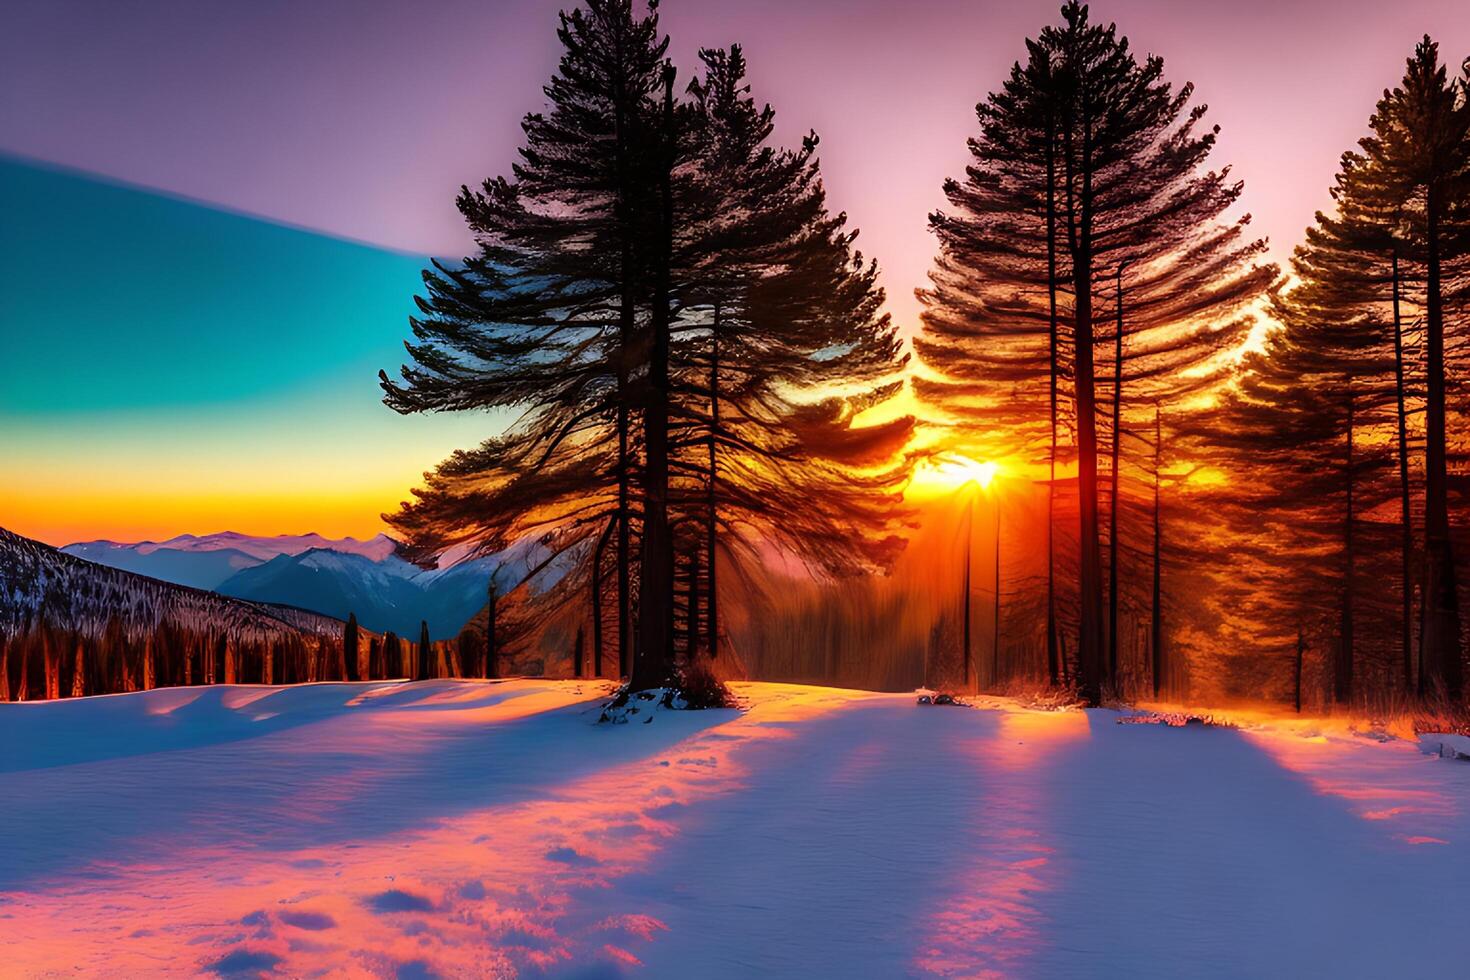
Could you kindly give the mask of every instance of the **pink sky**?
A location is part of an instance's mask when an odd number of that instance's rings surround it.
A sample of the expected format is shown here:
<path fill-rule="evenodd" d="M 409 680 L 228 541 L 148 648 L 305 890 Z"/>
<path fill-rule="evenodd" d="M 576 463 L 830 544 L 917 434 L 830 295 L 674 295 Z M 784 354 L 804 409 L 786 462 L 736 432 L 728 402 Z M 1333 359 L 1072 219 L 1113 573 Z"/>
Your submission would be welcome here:
<path fill-rule="evenodd" d="M 455 187 L 509 169 L 523 112 L 537 108 L 556 55 L 555 0 L 453 0 L 437 4 L 277 3 L 210 5 L 168 0 L 140 4 L 21 1 L 0 38 L 0 149 L 105 174 L 323 231 L 419 253 L 460 254 L 467 243 L 452 203 Z M 939 181 L 962 168 L 975 102 L 1000 81 L 1030 34 L 1056 17 L 1056 0 L 1010 3 L 940 0 L 910 3 L 665 0 L 663 19 L 685 72 L 699 45 L 745 44 L 758 95 L 774 103 L 784 140 L 817 128 L 831 197 L 863 231 L 862 246 L 882 263 L 892 310 L 907 327 L 917 319 L 912 290 L 923 283 L 932 251 L 924 216 L 939 203 Z M 1246 205 L 1283 259 L 1326 196 L 1337 159 L 1361 135 L 1378 93 L 1400 77 L 1404 60 L 1421 34 L 1433 33 L 1453 66 L 1470 50 L 1470 10 L 1462 0 L 1207 3 L 1120 0 L 1093 5 L 1093 18 L 1115 20 L 1140 51 L 1161 53 L 1173 81 L 1193 80 L 1222 132 L 1218 157 L 1247 182 Z"/>

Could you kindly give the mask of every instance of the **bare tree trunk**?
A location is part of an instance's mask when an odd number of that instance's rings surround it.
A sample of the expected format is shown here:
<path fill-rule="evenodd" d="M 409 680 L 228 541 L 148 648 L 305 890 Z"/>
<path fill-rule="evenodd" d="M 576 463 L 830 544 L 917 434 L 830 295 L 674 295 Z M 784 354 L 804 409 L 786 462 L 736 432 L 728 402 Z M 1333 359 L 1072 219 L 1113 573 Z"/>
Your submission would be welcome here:
<path fill-rule="evenodd" d="M 1295 712 L 1300 714 L 1302 706 L 1302 679 L 1305 644 L 1303 632 L 1299 625 L 1295 652 L 1294 673 L 1294 702 Z"/>
<path fill-rule="evenodd" d="M 606 546 L 619 517 L 615 515 L 600 536 L 593 555 L 591 608 L 593 625 L 593 677 L 603 677 L 602 570 Z"/>
<path fill-rule="evenodd" d="M 1425 543 L 1425 583 L 1421 614 L 1421 669 L 1418 687 L 1421 698 L 1441 693 L 1455 701 L 1461 694 L 1458 599 L 1448 511 L 1447 486 L 1443 301 L 1441 293 L 1440 243 L 1440 188 L 1432 180 L 1426 192 L 1427 244 L 1426 348 L 1427 358 Z"/>
<path fill-rule="evenodd" d="M 1156 699 L 1160 696 L 1164 671 L 1161 591 L 1161 534 L 1160 479 L 1162 438 L 1161 433 L 1161 417 L 1159 407 L 1156 402 L 1154 461 L 1153 542 L 1151 616 L 1151 667 L 1153 694 Z"/>
<path fill-rule="evenodd" d="M 485 672 L 487 678 L 499 678 L 497 640 L 496 634 L 498 593 L 496 585 L 492 576 L 487 592 L 486 631 L 486 667 Z"/>
<path fill-rule="evenodd" d="M 619 345 L 617 355 L 618 503 L 617 578 L 619 675 L 629 677 L 632 659 L 631 599 L 630 594 L 630 506 L 629 369 L 636 325 L 635 265 L 632 233 L 633 219 L 628 161 L 631 152 L 628 133 L 626 79 L 619 78 L 614 88 L 615 151 L 617 158 L 618 199 L 615 212 L 621 235 L 619 331 Z"/>
<path fill-rule="evenodd" d="M 992 653 L 992 684 L 999 689 L 1000 673 L 1000 650 L 1001 594 L 1002 579 L 1001 574 L 1001 504 L 997 493 L 994 498 L 995 513 L 994 532 L 994 558 L 993 579 L 994 587 Z"/>
<path fill-rule="evenodd" d="M 86 659 L 82 641 L 79 635 L 74 641 L 74 651 L 72 679 L 70 691 L 70 697 L 82 697 L 86 695 L 85 669 Z M 125 690 L 132 690 L 130 674 L 125 670 Z"/>
<path fill-rule="evenodd" d="M 43 628 L 43 662 L 45 699 L 54 700 L 59 698 L 59 654 L 48 630 Z"/>
<path fill-rule="evenodd" d="M 1120 457 L 1122 434 L 1121 424 L 1123 341 L 1123 295 L 1122 280 L 1123 266 L 1120 262 L 1116 275 L 1117 307 L 1116 312 L 1112 420 L 1112 438 L 1110 468 L 1111 485 L 1109 497 L 1110 504 L 1109 529 L 1109 584 L 1108 643 L 1109 677 L 1118 684 L 1118 581 L 1120 536 L 1118 523 L 1119 509 L 1118 505 L 1121 486 Z"/>
<path fill-rule="evenodd" d="M 708 631 L 708 646 L 711 659 L 718 657 L 718 595 L 716 554 L 717 538 L 718 473 L 717 460 L 717 439 L 720 423 L 719 386 L 719 329 L 721 325 L 721 304 L 716 300 L 711 332 L 711 359 L 710 378 L 711 424 L 709 444 L 708 524 L 706 546 L 706 562 L 709 585 L 707 601 Z"/>
<path fill-rule="evenodd" d="M 974 676 L 975 688 L 978 689 L 978 678 L 973 670 L 972 647 L 972 614 L 971 609 L 972 595 L 973 533 L 974 507 L 975 500 L 973 491 L 969 491 L 969 503 L 967 508 L 964 563 L 962 578 L 962 628 L 963 660 L 963 686 L 969 690 Z"/>
<path fill-rule="evenodd" d="M 643 475 L 643 534 L 641 540 L 638 631 L 639 637 L 629 684 L 630 690 L 644 690 L 664 686 L 672 679 L 673 647 L 673 545 L 668 515 L 669 462 L 668 453 L 672 235 L 672 176 L 674 148 L 673 66 L 666 66 L 665 75 L 663 139 L 667 156 L 660 173 L 660 225 L 651 328 L 652 333 L 643 404 L 645 459 Z"/>
<path fill-rule="evenodd" d="M 700 549 L 696 548 L 691 552 L 686 617 L 686 656 L 691 664 L 698 656 L 700 636 L 699 622 L 700 618 L 700 578 L 701 572 Z"/>
<path fill-rule="evenodd" d="M 1354 641 L 1355 519 L 1354 507 L 1355 463 L 1354 400 L 1350 393 L 1347 404 L 1347 448 L 1345 474 L 1346 482 L 1345 563 L 1338 655 L 1335 662 L 1333 692 L 1334 702 L 1345 705 L 1351 700 L 1353 675 Z"/>
<path fill-rule="evenodd" d="M 1079 523 L 1079 583 L 1080 617 L 1077 654 L 1079 691 L 1086 704 L 1100 705 L 1105 668 L 1103 652 L 1100 551 L 1097 488 L 1097 444 L 1092 292 L 1092 221 L 1091 122 L 1083 93 L 1082 147 L 1079 164 L 1081 187 L 1076 206 L 1068 206 L 1069 232 L 1075 302 L 1074 319 L 1074 381 L 1078 463 Z M 1073 174 L 1068 173 L 1068 195 L 1072 195 Z M 1068 151 L 1069 170 L 1072 154 Z"/>
<path fill-rule="evenodd" d="M 1055 126 L 1049 117 L 1049 128 L 1046 146 L 1047 195 L 1046 208 L 1049 317 L 1049 383 L 1050 425 L 1049 476 L 1047 498 L 1047 613 L 1046 632 L 1048 677 L 1052 686 L 1058 685 L 1059 675 L 1055 591 L 1055 565 L 1054 528 L 1058 414 L 1058 340 L 1056 233 L 1056 197 Z"/>
<path fill-rule="evenodd" d="M 1396 243 L 1392 253 L 1392 304 L 1394 339 L 1397 440 L 1401 512 L 1401 636 L 1403 683 L 1405 692 L 1413 689 L 1412 643 L 1413 585 L 1412 569 L 1413 535 L 1409 470 L 1404 357 L 1401 312 L 1401 278 L 1398 249 Z"/>

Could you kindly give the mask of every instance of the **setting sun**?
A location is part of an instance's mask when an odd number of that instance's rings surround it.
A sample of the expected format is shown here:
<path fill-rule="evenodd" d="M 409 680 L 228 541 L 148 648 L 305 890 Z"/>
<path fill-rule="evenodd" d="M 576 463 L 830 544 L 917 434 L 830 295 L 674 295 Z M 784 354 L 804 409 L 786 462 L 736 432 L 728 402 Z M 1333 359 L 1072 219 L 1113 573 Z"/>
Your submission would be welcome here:
<path fill-rule="evenodd" d="M 976 483 L 982 488 L 988 488 L 1000 469 L 999 464 L 993 461 L 978 461 L 959 453 L 947 453 L 931 461 L 930 467 L 937 482 L 953 487 L 960 487 L 972 482 Z"/>

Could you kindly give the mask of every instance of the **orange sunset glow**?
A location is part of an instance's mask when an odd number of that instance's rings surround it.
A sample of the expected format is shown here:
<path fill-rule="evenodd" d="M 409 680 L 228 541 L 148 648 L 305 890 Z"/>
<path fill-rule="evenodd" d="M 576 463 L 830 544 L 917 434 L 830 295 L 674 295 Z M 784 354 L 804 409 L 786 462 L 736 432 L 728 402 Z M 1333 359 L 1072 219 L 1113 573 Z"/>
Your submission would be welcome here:
<path fill-rule="evenodd" d="M 459 0 L 285 4 L 69 1 L 10 5 L 0 48 L 0 876 L 0 977 L 448 980 L 839 980 L 1463 976 L 1470 954 L 1463 909 L 1470 854 L 1470 26 L 1464 0 L 1185 4 L 1156 0 L 806 0 Z"/>

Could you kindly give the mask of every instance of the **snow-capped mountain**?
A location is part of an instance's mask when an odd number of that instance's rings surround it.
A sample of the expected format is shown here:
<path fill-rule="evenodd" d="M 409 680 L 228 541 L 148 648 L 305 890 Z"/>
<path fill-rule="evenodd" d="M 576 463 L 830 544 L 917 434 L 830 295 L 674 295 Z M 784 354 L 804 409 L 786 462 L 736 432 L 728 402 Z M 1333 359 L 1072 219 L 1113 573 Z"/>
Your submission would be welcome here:
<path fill-rule="evenodd" d="M 253 537 L 232 531 L 200 536 L 185 534 L 160 542 L 86 541 L 61 548 L 66 554 L 122 570 L 239 599 L 298 607 L 342 620 L 354 613 L 364 629 L 417 637 L 421 622 L 427 622 L 433 639 L 451 639 L 484 605 L 492 571 L 503 568 L 496 578 L 502 591 L 515 585 L 529 572 L 542 549 L 533 541 L 521 542 L 497 556 L 474 557 L 464 548 L 443 555 L 435 568 L 424 570 L 399 557 L 397 542 L 383 533 L 364 542 L 353 538 L 328 539 L 316 534 Z"/>
<path fill-rule="evenodd" d="M 64 553 L 103 565 L 172 583 L 203 589 L 213 589 L 237 572 L 260 564 L 262 560 L 238 550 L 228 549 L 196 552 L 161 548 L 146 552 L 140 551 L 137 546 L 101 541 L 70 544 L 61 549 Z"/>
<path fill-rule="evenodd" d="M 299 632 L 339 638 L 343 623 L 318 613 L 234 599 L 91 562 L 0 528 L 0 630 L 17 631 L 41 618 L 58 627 L 97 637 L 114 619 L 131 635 L 152 631 L 162 623 L 202 632 L 225 632 L 246 641 L 276 640 Z"/>
<path fill-rule="evenodd" d="M 67 545 L 61 551 L 87 560 L 182 585 L 212 590 L 237 573 L 283 556 L 293 556 L 314 550 L 323 550 L 361 556 L 371 561 L 381 561 L 395 554 L 398 544 L 384 533 L 364 541 L 353 538 L 330 539 L 314 533 L 302 535 L 252 536 L 228 531 L 201 536 L 185 534 L 160 542 L 149 541 L 130 543 L 101 540 Z"/>
<path fill-rule="evenodd" d="M 534 546 L 521 546 L 495 556 L 465 559 L 448 566 L 424 570 L 393 554 L 377 562 L 361 556 L 319 549 L 296 555 L 284 555 L 240 572 L 218 586 L 217 592 L 235 597 L 301 606 L 343 619 L 353 613 L 364 628 L 379 632 L 393 631 L 405 636 L 417 636 L 421 622 L 426 622 L 434 639 L 450 639 L 484 607 L 492 573 L 496 573 L 497 587 L 504 590 L 518 583 L 531 568 L 526 556 L 535 553 Z"/>
<path fill-rule="evenodd" d="M 144 555 L 164 549 L 177 551 L 202 552 L 237 550 L 265 562 L 280 555 L 295 555 L 315 548 L 360 555 L 376 561 L 396 552 L 397 542 L 381 533 L 365 541 L 350 536 L 339 539 L 330 539 L 316 533 L 298 535 L 254 536 L 228 531 L 199 536 L 184 533 L 162 542 L 142 542 L 127 546 Z"/>

